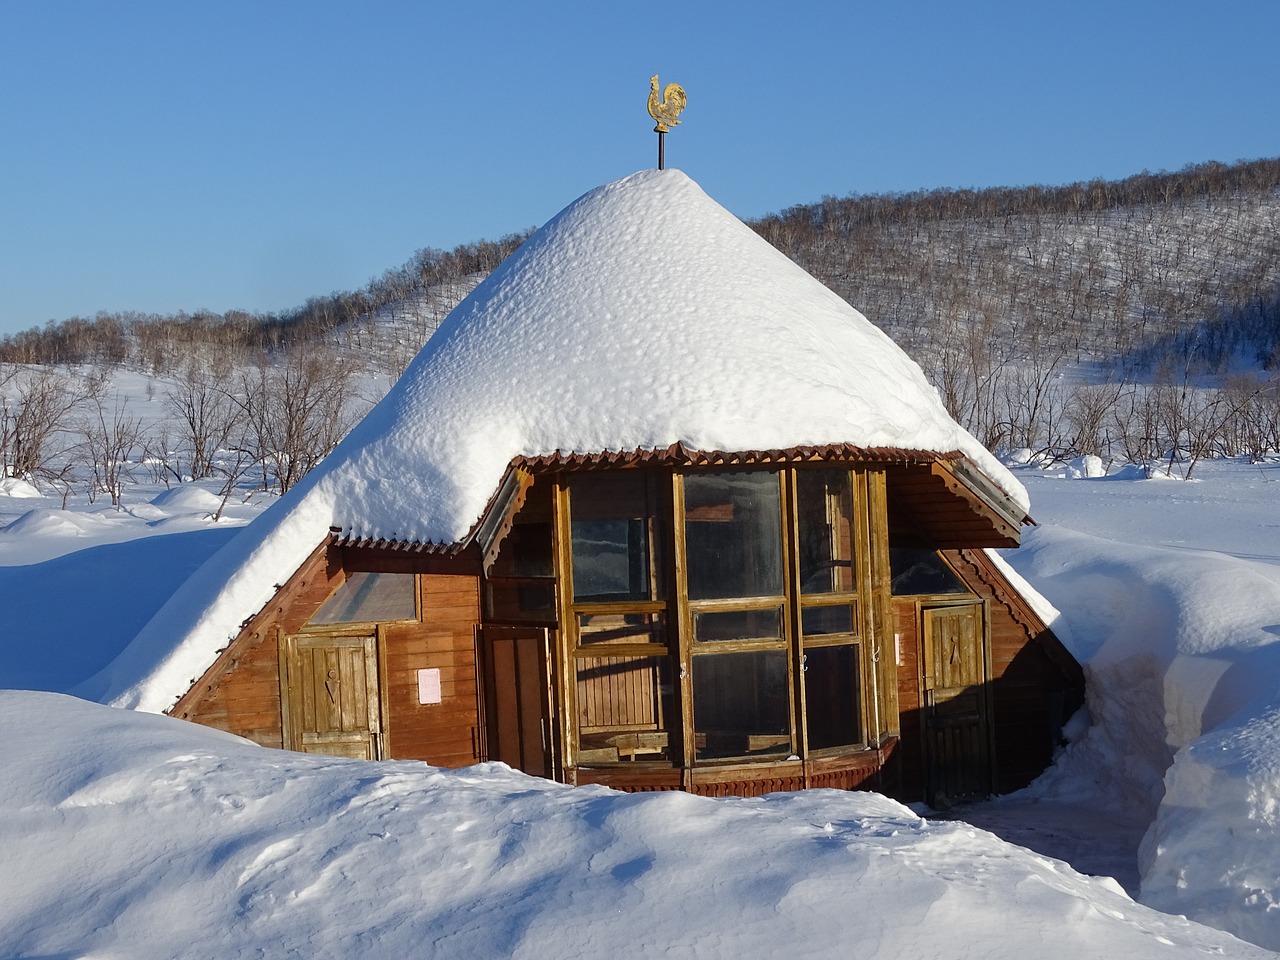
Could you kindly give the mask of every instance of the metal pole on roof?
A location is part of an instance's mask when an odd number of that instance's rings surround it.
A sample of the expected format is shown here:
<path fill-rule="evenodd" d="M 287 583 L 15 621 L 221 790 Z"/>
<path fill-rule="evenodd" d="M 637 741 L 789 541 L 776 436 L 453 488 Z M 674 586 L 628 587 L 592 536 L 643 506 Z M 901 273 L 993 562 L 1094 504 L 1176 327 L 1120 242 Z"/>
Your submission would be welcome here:
<path fill-rule="evenodd" d="M 669 83 L 662 92 L 662 98 L 659 100 L 659 89 L 658 74 L 651 77 L 647 111 L 656 122 L 655 131 L 658 135 L 658 170 L 665 169 L 665 134 L 674 126 L 680 124 L 679 115 L 687 104 L 687 97 L 683 87 L 675 83 Z"/>

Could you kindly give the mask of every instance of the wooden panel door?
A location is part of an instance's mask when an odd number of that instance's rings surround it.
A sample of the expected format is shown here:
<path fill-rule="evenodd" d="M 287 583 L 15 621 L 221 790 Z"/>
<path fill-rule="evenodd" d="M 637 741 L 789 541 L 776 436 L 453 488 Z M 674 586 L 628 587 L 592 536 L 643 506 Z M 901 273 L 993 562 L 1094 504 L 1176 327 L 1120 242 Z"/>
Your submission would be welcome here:
<path fill-rule="evenodd" d="M 358 635 L 300 634 L 286 638 L 285 674 L 282 678 L 282 691 L 288 723 L 289 748 L 303 752 L 367 759 L 380 759 L 382 735 L 376 635 Z"/>
<path fill-rule="evenodd" d="M 548 669 L 548 631 L 544 629 L 487 626 L 481 629 L 480 639 L 484 678 L 484 701 L 487 759 L 501 761 L 532 776 L 552 777 L 551 702 Z"/>
<path fill-rule="evenodd" d="M 989 696 L 984 609 L 981 603 L 926 607 L 922 611 L 925 661 L 924 694 L 925 698 L 926 802 L 941 809 L 954 802 L 985 798 L 991 791 Z"/>

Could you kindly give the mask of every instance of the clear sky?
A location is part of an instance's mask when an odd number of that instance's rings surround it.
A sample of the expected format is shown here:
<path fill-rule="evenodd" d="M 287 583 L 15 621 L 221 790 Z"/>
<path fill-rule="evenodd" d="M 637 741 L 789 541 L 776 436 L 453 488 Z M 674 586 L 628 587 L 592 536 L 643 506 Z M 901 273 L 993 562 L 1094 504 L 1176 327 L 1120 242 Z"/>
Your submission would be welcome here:
<path fill-rule="evenodd" d="M 424 247 L 445 248 L 538 225 L 594 185 L 656 163 L 656 139 L 645 106 L 650 74 L 685 85 L 690 104 L 667 142 L 667 164 L 687 171 L 714 198 L 744 219 L 833 195 L 952 186 L 1053 183 L 1179 168 L 1189 163 L 1280 155 L 1280 4 L 1273 0 L 1073 0 L 1069 3 L 896 0 L 830 2 L 447 2 L 294 0 L 237 2 L 0 0 L 0 333 L 97 311 L 277 310 L 335 290 L 356 289 Z"/>

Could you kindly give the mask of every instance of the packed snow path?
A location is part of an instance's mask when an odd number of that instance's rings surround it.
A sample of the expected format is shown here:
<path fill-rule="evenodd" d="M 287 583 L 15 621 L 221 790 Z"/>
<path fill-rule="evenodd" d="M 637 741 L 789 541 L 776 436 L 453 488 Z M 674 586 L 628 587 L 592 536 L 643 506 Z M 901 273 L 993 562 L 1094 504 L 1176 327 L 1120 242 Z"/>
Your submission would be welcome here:
<path fill-rule="evenodd" d="M 1097 800 L 1054 800 L 1025 795 L 1014 795 L 985 802 L 959 806 L 948 811 L 923 810 L 924 815 L 932 820 L 962 821 L 990 832 L 1008 842 L 1066 863 L 1083 875 L 1114 878 L 1130 896 L 1138 897 L 1140 883 L 1138 853 L 1140 844 L 1150 822 L 1148 815 L 1123 808 L 1102 808 Z"/>

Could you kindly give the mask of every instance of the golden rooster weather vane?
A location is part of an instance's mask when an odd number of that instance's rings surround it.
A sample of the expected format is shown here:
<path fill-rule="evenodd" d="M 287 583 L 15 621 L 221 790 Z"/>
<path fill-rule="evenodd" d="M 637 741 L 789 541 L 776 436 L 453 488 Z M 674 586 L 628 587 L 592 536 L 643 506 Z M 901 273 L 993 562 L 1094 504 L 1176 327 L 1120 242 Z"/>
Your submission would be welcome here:
<path fill-rule="evenodd" d="M 664 169 L 664 138 L 670 127 L 680 124 L 679 115 L 687 105 L 687 97 L 683 87 L 675 83 L 669 83 L 662 92 L 662 99 L 659 101 L 659 78 L 656 74 L 651 77 L 647 111 L 657 124 L 654 129 L 659 138 L 658 170 Z"/>

